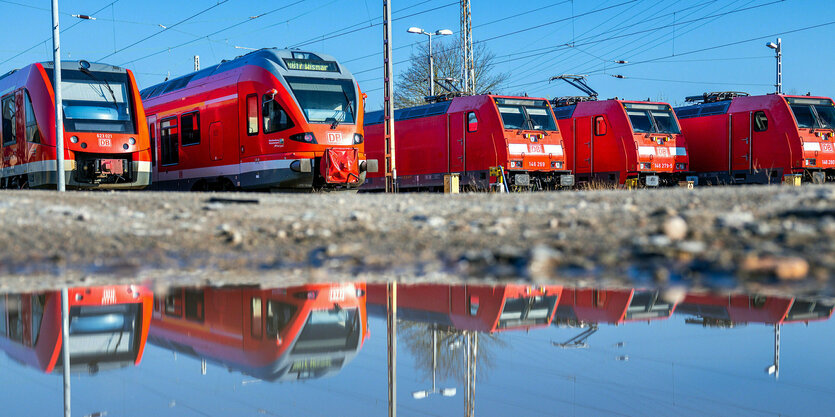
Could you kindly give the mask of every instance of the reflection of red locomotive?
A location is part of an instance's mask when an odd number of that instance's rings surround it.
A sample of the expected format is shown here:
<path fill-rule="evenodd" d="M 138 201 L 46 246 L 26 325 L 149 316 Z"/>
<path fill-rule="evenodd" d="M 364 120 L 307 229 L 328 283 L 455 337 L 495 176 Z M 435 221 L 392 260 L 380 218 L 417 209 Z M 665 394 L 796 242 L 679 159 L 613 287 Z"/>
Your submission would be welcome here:
<path fill-rule="evenodd" d="M 564 324 L 597 323 L 619 324 L 634 321 L 645 321 L 669 318 L 675 309 L 675 305 L 661 299 L 659 291 L 628 289 L 607 290 L 588 288 L 568 288 L 563 290 L 562 296 L 558 305 L 555 319 L 556 323 Z"/>
<path fill-rule="evenodd" d="M 806 322 L 820 320 L 826 320 L 832 315 L 833 305 L 806 299 L 751 295 L 688 294 L 679 306 L 677 312 L 698 317 L 698 320 L 688 320 L 689 323 L 702 324 L 708 326 L 723 326 L 727 327 L 737 324 L 757 323 L 770 324 L 780 324 L 796 322 Z"/>
<path fill-rule="evenodd" d="M 357 354 L 368 334 L 364 284 L 312 284 L 299 287 L 264 289 L 246 287 L 175 289 L 163 297 L 155 299 L 150 341 L 156 345 L 220 364 L 264 380 L 290 380 L 322 377 L 339 371 Z"/>
<path fill-rule="evenodd" d="M 138 365 L 141 360 L 149 329 L 152 301 L 152 293 L 146 288 L 124 285 L 101 287 L 69 289 L 69 323 L 71 372 L 87 371 L 93 373 L 102 370 L 127 366 L 131 364 Z M 48 373 L 62 370 L 62 323 L 60 290 L 50 292 L 0 295 L 0 348 L 12 359 Z"/>
<path fill-rule="evenodd" d="M 493 287 L 486 285 L 458 285 L 421 284 L 417 285 L 399 285 L 397 291 L 398 317 L 406 320 L 438 324 L 460 330 L 490 332 L 546 326 L 551 323 L 562 290 L 561 286 L 552 285 L 539 287 L 533 287 L 522 285 L 505 285 Z M 386 302 L 386 284 L 369 284 L 368 289 L 369 302 L 376 311 L 385 310 Z"/>

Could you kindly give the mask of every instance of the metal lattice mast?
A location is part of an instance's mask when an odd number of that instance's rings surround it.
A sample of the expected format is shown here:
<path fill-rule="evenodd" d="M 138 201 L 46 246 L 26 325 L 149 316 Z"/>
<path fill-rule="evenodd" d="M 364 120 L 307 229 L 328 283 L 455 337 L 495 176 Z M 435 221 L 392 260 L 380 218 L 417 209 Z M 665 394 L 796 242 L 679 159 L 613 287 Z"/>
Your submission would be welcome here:
<path fill-rule="evenodd" d="M 463 87 L 464 93 L 475 94 L 475 81 L 474 58 L 472 35 L 471 8 L 469 0 L 461 0 L 461 31 L 460 29 L 463 58 Z"/>
<path fill-rule="evenodd" d="M 391 41 L 392 37 L 391 26 L 391 7 L 389 1 L 383 0 L 384 14 L 384 20 L 383 24 L 384 30 L 384 118 L 385 164 L 385 175 L 386 185 L 385 189 L 387 193 L 396 191 L 395 187 L 397 178 L 395 159 L 395 138 L 393 92 L 394 88 L 393 73 L 392 48 Z"/>

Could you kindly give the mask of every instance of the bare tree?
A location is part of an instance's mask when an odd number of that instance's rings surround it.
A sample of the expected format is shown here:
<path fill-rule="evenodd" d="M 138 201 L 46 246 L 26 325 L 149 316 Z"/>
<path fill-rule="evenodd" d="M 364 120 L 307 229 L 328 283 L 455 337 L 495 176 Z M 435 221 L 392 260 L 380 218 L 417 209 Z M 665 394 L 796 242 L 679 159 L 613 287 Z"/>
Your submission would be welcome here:
<path fill-rule="evenodd" d="M 396 81 L 394 102 L 395 108 L 403 108 L 425 104 L 425 97 L 429 95 L 429 83 L 428 42 L 422 42 L 413 53 L 410 58 L 410 67 L 399 75 Z M 459 39 L 444 43 L 441 39 L 434 39 L 433 47 L 435 80 L 450 78 L 456 80 L 455 85 L 460 89 L 463 67 L 463 59 Z M 474 47 L 475 81 L 476 93 L 481 94 L 490 92 L 495 93 L 500 89 L 502 84 L 509 78 L 509 74 L 495 71 L 494 54 L 488 50 L 484 44 L 478 44 Z M 437 95 L 445 90 L 436 83 L 435 91 Z"/>

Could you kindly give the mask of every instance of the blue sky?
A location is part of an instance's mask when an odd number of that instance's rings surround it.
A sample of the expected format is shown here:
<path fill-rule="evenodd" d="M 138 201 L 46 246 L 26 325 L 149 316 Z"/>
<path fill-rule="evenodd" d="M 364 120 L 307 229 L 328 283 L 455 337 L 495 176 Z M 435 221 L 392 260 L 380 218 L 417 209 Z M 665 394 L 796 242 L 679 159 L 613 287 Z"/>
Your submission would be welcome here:
<path fill-rule="evenodd" d="M 503 93 L 550 97 L 577 94 L 570 86 L 547 82 L 550 76 L 565 73 L 590 74 L 589 82 L 602 96 L 682 102 L 684 96 L 719 90 L 740 90 L 758 94 L 774 91 L 774 53 L 763 45 L 782 33 L 784 52 L 784 92 L 834 96 L 835 88 L 831 75 L 835 62 L 832 43 L 835 15 L 829 0 L 598 0 L 501 2 L 497 0 L 473 0 L 473 41 L 484 43 L 497 57 L 497 70 L 511 74 Z M 247 48 L 295 46 L 336 56 L 356 77 L 369 96 L 368 111 L 382 105 L 382 2 L 370 0 L 289 0 L 274 2 L 243 0 L 142 1 L 118 0 L 61 0 L 62 56 L 66 59 L 85 59 L 125 66 L 135 71 L 141 88 L 192 71 L 194 55 L 199 55 L 203 67 L 247 52 Z M 4 0 L 0 2 L 0 36 L 7 40 L 0 48 L 0 72 L 52 58 L 49 1 Z M 428 30 L 449 28 L 459 36 L 459 12 L 456 0 L 392 0 L 396 73 L 402 70 L 415 42 L 425 42 L 425 37 L 406 33 L 407 27 L 418 26 Z M 96 21 L 81 21 L 70 14 L 94 15 Z M 615 64 L 614 60 L 629 60 L 629 65 Z M 625 79 L 612 78 L 611 74 L 624 75 Z"/>

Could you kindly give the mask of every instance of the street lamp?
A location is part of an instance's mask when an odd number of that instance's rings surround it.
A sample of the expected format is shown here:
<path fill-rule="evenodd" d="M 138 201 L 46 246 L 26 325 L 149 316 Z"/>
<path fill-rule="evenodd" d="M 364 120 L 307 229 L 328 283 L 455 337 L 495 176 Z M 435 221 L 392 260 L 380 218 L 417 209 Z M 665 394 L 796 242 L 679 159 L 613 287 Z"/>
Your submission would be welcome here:
<path fill-rule="evenodd" d="M 436 389 L 436 373 L 437 361 L 436 357 L 437 351 L 437 328 L 433 328 L 433 346 L 432 363 L 433 367 L 432 372 L 432 386 L 431 390 L 426 390 L 416 391 L 412 393 L 413 399 L 422 399 L 434 394 L 440 394 L 445 397 L 451 397 L 456 395 L 456 387 L 448 388 Z"/>
<path fill-rule="evenodd" d="M 777 43 L 770 42 L 766 43 L 767 47 L 775 50 L 776 56 L 776 94 L 782 94 L 782 63 L 781 38 L 777 38 Z"/>
<path fill-rule="evenodd" d="M 408 33 L 428 35 L 429 39 L 429 96 L 434 96 L 434 61 L 432 51 L 432 36 L 440 35 L 443 36 L 447 35 L 451 35 L 454 33 L 448 29 L 444 29 L 438 30 L 433 33 L 427 32 L 417 27 L 410 27 L 407 31 Z"/>

